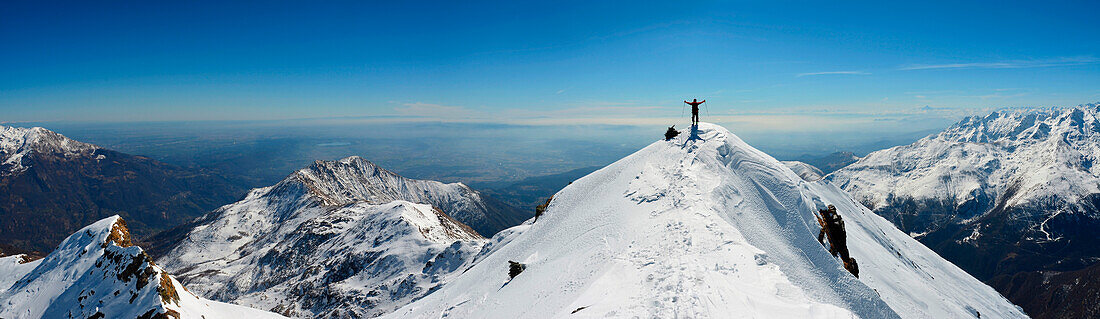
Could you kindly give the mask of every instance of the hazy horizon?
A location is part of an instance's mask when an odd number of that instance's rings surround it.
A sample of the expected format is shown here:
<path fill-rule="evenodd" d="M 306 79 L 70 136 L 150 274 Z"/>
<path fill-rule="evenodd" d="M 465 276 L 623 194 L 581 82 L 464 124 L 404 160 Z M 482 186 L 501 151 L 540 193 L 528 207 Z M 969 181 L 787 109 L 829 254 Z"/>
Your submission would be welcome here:
<path fill-rule="evenodd" d="M 1069 106 L 1100 101 L 1100 45 L 1095 3 L 1059 2 L 1001 4 L 997 2 L 843 3 L 639 2 L 628 5 L 577 1 L 552 3 L 479 2 L 471 3 L 421 2 L 240 3 L 142 3 L 22 2 L 8 4 L 0 16 L 0 38 L 10 50 L 0 50 L 0 121 L 119 121 L 276 120 L 347 117 L 410 121 L 475 122 L 546 125 L 597 124 L 666 125 L 682 121 L 682 100 L 707 99 L 705 120 L 728 125 L 735 122 L 757 130 L 814 132 L 819 123 L 873 129 L 881 122 L 901 119 L 921 121 L 1000 107 Z"/>
<path fill-rule="evenodd" d="M 702 99 L 701 120 L 723 125 L 756 147 L 782 159 L 841 151 L 860 153 L 911 142 L 964 118 L 1004 107 L 1072 106 L 1100 101 L 1100 22 L 1090 14 L 1100 8 L 1094 3 L 919 2 L 773 3 L 715 1 L 608 3 L 573 1 L 549 3 L 485 2 L 437 2 L 199 3 L 151 3 L 17 2 L 0 11 L 0 39 L 9 50 L 0 50 L 0 122 L 19 126 L 40 125 L 84 141 L 185 165 L 224 165 L 233 153 L 253 154 L 271 177 L 310 160 L 360 154 L 413 176 L 449 180 L 513 179 L 610 162 L 653 141 L 670 125 L 685 128 L 689 117 L 683 100 Z M 465 156 L 454 164 L 431 158 L 451 153 Z M 270 153 L 275 144 L 291 148 L 293 154 Z M 413 162 L 400 161 L 394 150 L 413 155 Z"/>

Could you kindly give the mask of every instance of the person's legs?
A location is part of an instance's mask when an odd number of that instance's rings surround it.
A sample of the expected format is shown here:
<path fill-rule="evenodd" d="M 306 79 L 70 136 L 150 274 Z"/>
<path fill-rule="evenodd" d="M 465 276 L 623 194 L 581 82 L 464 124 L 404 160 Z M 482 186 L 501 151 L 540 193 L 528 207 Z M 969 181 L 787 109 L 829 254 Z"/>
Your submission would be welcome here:
<path fill-rule="evenodd" d="M 840 238 L 837 238 L 838 250 L 838 252 L 841 258 L 846 261 L 850 258 L 849 251 L 847 247 L 846 246 L 846 238 L 842 237 L 846 235 L 842 233 Z"/>

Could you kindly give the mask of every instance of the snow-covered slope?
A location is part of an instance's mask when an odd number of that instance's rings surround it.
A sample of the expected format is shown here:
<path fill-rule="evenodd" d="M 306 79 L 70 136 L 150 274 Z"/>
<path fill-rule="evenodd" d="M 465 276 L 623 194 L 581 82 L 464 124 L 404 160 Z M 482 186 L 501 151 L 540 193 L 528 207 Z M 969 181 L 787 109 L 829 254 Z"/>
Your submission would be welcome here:
<path fill-rule="evenodd" d="M 382 168 L 358 156 L 353 156 L 336 161 L 317 161 L 312 165 L 293 174 L 279 184 L 295 183 L 303 185 L 326 205 L 335 206 L 363 201 L 374 204 L 387 203 L 394 200 L 402 200 L 433 205 L 487 237 L 502 229 L 516 225 L 531 216 L 486 201 L 478 192 L 461 183 L 453 183 L 447 184 L 435 181 L 409 179 Z"/>
<path fill-rule="evenodd" d="M 913 144 L 875 152 L 828 177 L 855 197 L 918 238 L 930 236 L 938 240 L 950 240 L 977 245 L 983 236 L 1012 235 L 995 241 L 1011 245 L 1062 243 L 1096 238 L 1095 233 L 1081 227 L 1100 227 L 1100 165 L 1094 165 L 1100 161 L 1100 104 L 1066 109 L 1017 110 L 998 111 L 983 117 L 970 117 L 940 133 L 924 138 Z M 1093 241 L 1088 243 L 1094 253 L 1061 262 L 1081 266 L 1100 259 L 1100 252 Z M 984 276 L 999 272 L 986 265 L 979 272 Z"/>
<path fill-rule="evenodd" d="M 76 141 L 56 133 L 40 127 L 28 128 L 9 127 L 0 125 L 0 175 L 9 175 L 25 171 L 24 160 L 32 152 L 38 152 L 65 157 L 82 156 L 90 156 L 97 148 L 96 146 Z"/>
<path fill-rule="evenodd" d="M 80 230 L 64 240 L 58 248 L 42 260 L 34 262 L 35 267 L 29 271 L 24 267 L 0 266 L 0 271 L 21 272 L 25 274 L 0 295 L 0 318 L 150 318 L 157 316 L 180 318 L 282 318 L 276 314 L 202 299 L 193 295 L 152 261 L 141 248 L 132 245 L 129 233 L 122 219 L 115 216 L 99 221 Z"/>
<path fill-rule="evenodd" d="M 1100 105 L 1092 104 L 1069 108 L 1023 109 L 997 111 L 985 116 L 969 117 L 941 132 L 911 144 L 874 152 L 855 163 L 826 177 L 879 214 L 980 279 L 1007 283 L 997 287 L 1006 295 L 1033 295 L 1030 289 L 1058 289 L 1062 288 L 1020 286 L 1003 277 L 1029 271 L 1066 271 L 1082 269 L 1100 261 L 1100 181 Z M 1043 310 L 1027 309 L 1036 314 Z"/>
<path fill-rule="evenodd" d="M 290 176 L 275 186 L 253 190 L 245 199 L 217 210 L 202 218 L 179 243 L 160 260 L 189 287 L 204 297 L 275 311 L 290 316 L 310 318 L 370 317 L 393 310 L 426 294 L 479 251 L 484 241 L 475 231 L 431 205 L 411 203 L 407 199 L 445 205 L 468 215 L 478 208 L 477 196 L 463 185 L 409 180 L 380 169 L 356 156 L 337 162 L 319 162 Z"/>
<path fill-rule="evenodd" d="M 18 280 L 35 268 L 40 263 L 42 259 L 28 261 L 23 254 L 1 257 L 0 258 L 0 295 L 1 295 Z"/>
<path fill-rule="evenodd" d="M 580 179 L 556 194 L 546 213 L 535 223 L 529 222 L 497 234 L 478 262 L 435 292 L 388 315 L 394 318 L 547 318 L 551 317 L 772 318 L 971 318 L 980 313 L 985 318 L 1019 318 L 1025 316 L 1000 295 L 849 198 L 846 193 L 826 182 L 806 182 L 777 160 L 749 146 L 722 127 L 703 123 L 697 132 L 685 132 L 674 140 L 657 142 L 621 160 Z M 826 204 L 836 205 L 846 222 L 851 253 L 860 263 L 860 279 L 853 276 L 817 242 L 816 208 Z M 526 263 L 526 270 L 508 281 L 509 260 Z"/>
<path fill-rule="evenodd" d="M 890 205 L 905 199 L 938 201 L 950 206 L 961 206 L 973 201 L 986 209 L 1001 203 L 1007 206 L 1016 206 L 1053 200 L 1074 202 L 1090 194 L 1100 193 L 1100 166 L 1093 164 L 1100 160 L 1100 105 L 1086 105 L 1068 109 L 1016 110 L 998 111 L 983 117 L 969 117 L 938 134 L 924 138 L 913 144 L 876 152 L 829 176 L 859 199 L 875 207 Z M 958 216 L 963 219 L 975 218 L 987 210 L 977 209 L 968 211 L 974 215 Z M 1053 241 L 1058 234 L 1048 234 L 1043 235 Z"/>

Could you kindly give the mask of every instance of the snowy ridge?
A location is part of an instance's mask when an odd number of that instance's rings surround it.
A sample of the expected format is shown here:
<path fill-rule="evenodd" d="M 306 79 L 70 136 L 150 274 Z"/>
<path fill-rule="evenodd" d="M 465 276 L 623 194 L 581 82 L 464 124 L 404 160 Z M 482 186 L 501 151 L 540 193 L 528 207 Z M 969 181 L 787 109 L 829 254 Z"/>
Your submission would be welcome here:
<path fill-rule="evenodd" d="M 847 167 L 830 175 L 830 179 L 862 201 L 874 207 L 889 205 L 892 198 L 946 201 L 958 207 L 974 200 L 989 208 L 996 205 L 995 201 L 1001 201 L 1008 207 L 1052 200 L 1074 202 L 1087 195 L 1100 193 L 1100 155 L 1100 105 L 1092 104 L 1067 109 L 1007 110 L 994 112 L 986 116 L 969 117 L 940 133 L 920 140 L 913 144 L 875 152 Z M 964 219 L 971 219 L 978 216 L 960 216 Z"/>
<path fill-rule="evenodd" d="M 517 217 L 506 220 L 500 219 L 508 216 L 501 216 L 484 202 L 480 194 L 462 183 L 453 183 L 447 184 L 436 181 L 409 179 L 382 168 L 358 156 L 352 156 L 336 161 L 316 161 L 313 165 L 295 172 L 282 183 L 301 183 L 315 196 L 323 201 L 325 205 L 338 206 L 356 202 L 365 202 L 373 204 L 381 204 L 399 200 L 432 205 L 488 237 L 500 229 L 517 224 L 523 220 Z"/>
<path fill-rule="evenodd" d="M 485 239 L 472 229 L 431 205 L 414 203 L 394 198 L 438 198 L 452 198 L 461 203 L 461 193 L 450 193 L 443 190 L 460 192 L 465 186 L 407 180 L 356 157 L 336 162 L 320 162 L 297 172 L 275 186 L 253 190 L 244 200 L 223 207 L 205 216 L 161 261 L 196 293 L 210 298 L 273 311 L 294 317 L 325 318 L 372 317 L 395 309 L 430 292 L 479 251 Z"/>
<path fill-rule="evenodd" d="M 669 141 L 660 141 L 578 180 L 558 193 L 540 220 L 506 230 L 494 237 L 473 267 L 450 280 L 439 290 L 386 316 L 394 318 L 439 318 L 664 317 L 725 318 L 733 314 L 740 317 L 812 318 L 962 318 L 973 317 L 1024 318 L 1022 312 L 994 291 L 901 232 L 827 182 L 807 182 L 778 161 L 748 145 L 720 126 L 702 123 L 698 130 Z M 816 239 L 818 228 L 813 212 L 824 204 L 836 204 L 848 227 L 848 244 L 853 257 L 860 261 L 861 279 L 854 278 Z M 526 263 L 526 270 L 509 281 L 508 260 Z"/>
<path fill-rule="evenodd" d="M 985 116 L 968 117 L 943 131 L 911 144 L 874 152 L 853 164 L 826 177 L 882 216 L 976 277 L 990 283 L 1038 318 L 1056 314 L 1088 317 L 1087 309 L 1097 309 L 1098 302 L 1086 300 L 1071 307 L 1077 312 L 1065 312 L 1063 307 L 1036 296 L 1069 296 L 1086 295 L 1087 287 L 1095 287 L 1100 278 L 1078 277 L 1071 285 L 1052 287 L 1043 280 L 1028 281 L 1023 278 L 1048 278 L 1056 272 L 1086 274 L 1081 270 L 1100 262 L 1100 198 L 1100 108 L 1100 104 L 1091 104 L 1069 108 L 1015 109 L 997 111 Z"/>
<path fill-rule="evenodd" d="M 40 261 L 0 295 L 0 318 L 131 318 L 160 316 L 178 318 L 278 318 L 282 316 L 256 310 L 202 299 L 193 295 L 152 261 L 139 247 L 133 246 L 124 221 L 116 215 L 99 221 L 80 230 L 64 240 L 56 250 Z M 4 267 L 8 270 L 26 271 L 26 267 Z"/>
<path fill-rule="evenodd" d="M 0 257 L 0 296 L 18 280 L 35 268 L 40 263 L 42 259 L 35 260 L 30 262 L 26 262 L 23 254 L 19 254 L 5 257 Z"/>
<path fill-rule="evenodd" d="M 41 127 L 25 128 L 11 127 L 0 125 L 0 174 L 16 174 L 26 169 L 23 159 L 33 153 L 54 154 L 65 157 L 70 157 L 83 155 L 88 156 L 98 148 L 97 146 L 76 141 Z"/>

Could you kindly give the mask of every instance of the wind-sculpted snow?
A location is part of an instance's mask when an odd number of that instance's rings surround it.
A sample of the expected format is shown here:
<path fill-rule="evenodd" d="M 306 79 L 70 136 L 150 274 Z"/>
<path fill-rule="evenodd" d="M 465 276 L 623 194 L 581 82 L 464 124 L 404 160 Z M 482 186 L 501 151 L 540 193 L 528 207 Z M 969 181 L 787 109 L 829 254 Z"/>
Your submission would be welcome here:
<path fill-rule="evenodd" d="M 80 230 L 64 240 L 58 248 L 42 260 L 29 263 L 35 267 L 29 270 L 24 267 L 0 267 L 0 270 L 23 272 L 21 277 L 0 294 L 0 318 L 230 318 L 282 318 L 276 314 L 202 299 L 193 295 L 152 261 L 140 248 L 132 245 L 129 233 L 122 219 L 114 216 L 99 221 Z"/>
<path fill-rule="evenodd" d="M 402 196 L 393 192 L 405 191 L 417 196 L 438 190 L 408 180 L 398 179 L 379 169 L 371 173 L 362 159 L 352 158 L 335 165 L 320 163 L 297 173 L 275 186 L 253 190 L 243 201 L 223 207 L 201 219 L 185 238 L 161 260 L 174 273 L 194 291 L 206 297 L 304 318 L 344 318 L 371 317 L 391 311 L 428 293 L 480 251 L 484 239 L 477 232 L 432 206 L 393 199 Z M 381 187 L 361 186 L 360 182 L 387 183 Z M 345 175 L 366 173 L 368 181 L 354 181 L 360 177 Z"/>
<path fill-rule="evenodd" d="M 473 266 L 422 299 L 386 316 L 394 318 L 546 318 L 557 317 L 726 318 L 730 317 L 789 318 L 965 318 L 970 317 L 1017 318 L 1026 317 L 999 294 L 940 257 L 849 198 L 844 192 L 826 182 L 807 182 L 778 161 L 748 145 L 720 126 L 703 123 L 698 130 L 669 141 L 660 141 L 572 183 L 555 196 L 542 218 L 500 233 L 476 260 Z M 823 204 L 835 204 L 848 224 L 848 246 L 860 263 L 861 280 L 853 276 L 815 239 L 819 229 L 813 213 Z M 524 271 L 509 281 L 509 260 L 527 264 Z"/>
<path fill-rule="evenodd" d="M 19 173 L 25 170 L 24 159 L 34 152 L 38 152 L 65 157 L 82 156 L 90 156 L 98 147 L 73 140 L 59 134 L 40 127 L 26 128 L 9 127 L 0 125 L 0 176 Z"/>

